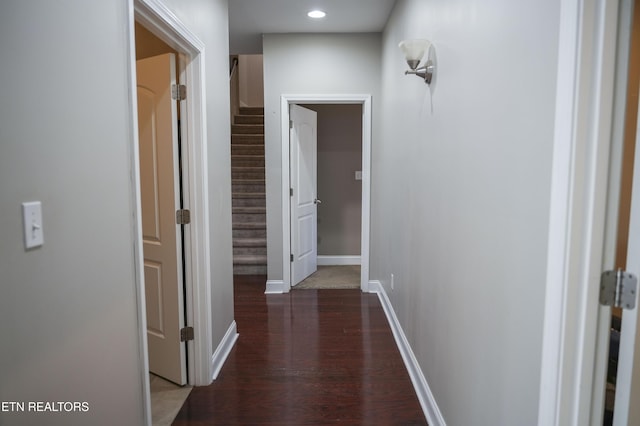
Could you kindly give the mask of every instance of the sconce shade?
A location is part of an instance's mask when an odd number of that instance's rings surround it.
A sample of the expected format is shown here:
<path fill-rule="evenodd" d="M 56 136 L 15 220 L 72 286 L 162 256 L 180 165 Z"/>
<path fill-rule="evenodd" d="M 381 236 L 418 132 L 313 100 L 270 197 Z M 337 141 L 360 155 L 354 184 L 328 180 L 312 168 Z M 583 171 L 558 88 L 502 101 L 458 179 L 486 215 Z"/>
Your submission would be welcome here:
<path fill-rule="evenodd" d="M 431 42 L 425 39 L 415 39 L 411 40 L 404 40 L 399 43 L 399 47 L 405 55 L 405 58 L 410 70 L 405 71 L 405 75 L 414 75 L 423 79 L 427 85 L 431 85 L 436 71 L 435 47 L 432 48 Z M 428 52 L 428 56 L 423 65 L 419 68 L 418 68 L 426 52 Z"/>
<path fill-rule="evenodd" d="M 412 69 L 414 69 L 418 66 L 424 55 L 431 43 L 427 40 L 421 39 L 415 39 L 413 40 L 406 40 L 399 43 L 400 48 L 404 54 L 407 62 Z"/>

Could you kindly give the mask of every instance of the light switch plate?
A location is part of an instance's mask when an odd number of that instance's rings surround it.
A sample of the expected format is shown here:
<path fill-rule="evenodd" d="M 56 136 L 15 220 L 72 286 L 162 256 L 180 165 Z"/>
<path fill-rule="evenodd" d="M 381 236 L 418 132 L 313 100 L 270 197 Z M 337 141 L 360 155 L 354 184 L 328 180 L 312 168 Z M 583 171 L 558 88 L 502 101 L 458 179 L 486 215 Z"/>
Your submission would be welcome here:
<path fill-rule="evenodd" d="M 362 171 L 356 171 L 355 174 L 355 180 L 362 180 Z"/>
<path fill-rule="evenodd" d="M 24 230 L 25 249 L 28 249 L 41 246 L 43 245 L 42 207 L 40 201 L 36 201 L 32 202 L 28 202 L 22 203 Z"/>

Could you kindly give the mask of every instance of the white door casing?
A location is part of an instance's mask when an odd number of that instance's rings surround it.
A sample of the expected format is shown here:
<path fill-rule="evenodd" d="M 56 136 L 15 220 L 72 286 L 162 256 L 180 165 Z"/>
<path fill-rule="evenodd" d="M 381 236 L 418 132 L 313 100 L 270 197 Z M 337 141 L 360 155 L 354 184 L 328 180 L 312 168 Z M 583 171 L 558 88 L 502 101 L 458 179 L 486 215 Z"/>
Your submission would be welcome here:
<path fill-rule="evenodd" d="M 180 206 L 179 198 L 177 102 L 171 98 L 171 86 L 176 83 L 176 71 L 175 54 L 165 54 L 137 61 L 138 122 L 139 136 L 141 200 L 147 332 L 150 371 L 180 385 L 186 383 L 185 345 L 180 340 L 180 330 L 184 325 L 182 250 L 180 226 L 176 224 L 175 212 Z"/>
<path fill-rule="evenodd" d="M 614 239 L 610 231 L 611 223 L 617 216 L 610 205 L 619 188 L 615 181 L 615 165 L 619 150 L 611 136 L 616 75 L 616 37 L 618 33 L 619 2 L 604 2 L 596 0 L 561 0 L 558 62 L 557 73 L 549 233 L 538 421 L 539 425 L 602 426 L 603 386 L 598 359 L 603 355 L 597 342 L 608 318 L 601 315 L 610 309 L 599 308 L 600 272 L 613 267 Z"/>
<path fill-rule="evenodd" d="M 626 227 L 621 221 L 624 215 L 621 211 L 625 204 L 624 199 L 631 198 L 631 188 L 633 176 L 624 171 L 627 160 L 632 160 L 633 152 L 628 153 L 629 148 L 625 146 L 625 139 L 630 58 L 630 47 L 633 22 L 633 0 L 623 0 L 617 3 L 617 8 L 610 11 L 612 28 L 607 32 L 613 34 L 606 41 L 609 50 L 616 53 L 608 66 L 613 68 L 613 79 L 612 92 L 610 134 L 610 153 L 608 190 L 606 208 L 606 220 L 604 230 L 604 254 L 602 262 L 602 270 L 610 270 L 624 265 L 619 264 L 620 255 L 618 252 L 620 247 L 619 232 L 625 232 L 625 248 L 629 237 L 628 217 Z M 590 405 L 591 411 L 590 425 L 602 426 L 605 409 L 605 400 L 607 405 L 611 404 L 607 395 L 607 383 L 610 347 L 611 308 L 607 306 L 599 306 L 596 341 L 595 364 L 593 371 L 593 393 Z M 618 28 L 613 30 L 614 24 Z"/>
<path fill-rule="evenodd" d="M 289 137 L 290 105 L 295 104 L 362 104 L 362 210 L 361 245 L 361 290 L 369 293 L 369 259 L 371 187 L 371 157 L 372 135 L 372 98 L 370 94 L 282 94 L 280 106 L 281 128 L 281 140 L 282 188 L 281 197 L 282 219 L 282 280 L 267 280 L 265 294 L 278 294 L 290 291 L 292 280 L 290 263 L 291 245 L 290 231 L 292 222 L 289 193 L 290 189 L 290 144 Z"/>
<path fill-rule="evenodd" d="M 127 30 L 129 67 L 127 88 L 132 109 L 129 130 L 132 143 L 127 146 L 132 167 L 130 172 L 132 212 L 135 222 L 133 229 L 135 239 L 133 248 L 136 268 L 135 281 L 135 291 L 139 322 L 137 327 L 140 346 L 140 381 L 142 385 L 141 398 L 145 407 L 145 424 L 151 425 L 151 414 L 145 296 L 140 179 L 136 76 L 135 22 L 139 22 L 180 54 L 180 83 L 187 86 L 187 99 L 182 101 L 181 110 L 182 155 L 184 204 L 191 212 L 191 222 L 185 235 L 185 304 L 187 324 L 194 326 L 194 340 L 187 342 L 188 383 L 194 385 L 209 385 L 216 375 L 216 368 L 224 359 L 226 351 L 216 352 L 217 357 L 212 357 L 213 340 L 212 335 L 210 247 L 207 136 L 204 76 L 206 74 L 204 44 L 166 5 L 157 0 L 133 0 L 129 5 L 129 17 Z"/>
<path fill-rule="evenodd" d="M 295 105 L 291 105 L 290 118 L 292 123 L 290 130 L 290 171 L 292 192 L 290 201 L 291 215 L 291 248 L 293 256 L 293 260 L 291 264 L 292 286 L 299 283 L 317 270 L 317 112 Z"/>

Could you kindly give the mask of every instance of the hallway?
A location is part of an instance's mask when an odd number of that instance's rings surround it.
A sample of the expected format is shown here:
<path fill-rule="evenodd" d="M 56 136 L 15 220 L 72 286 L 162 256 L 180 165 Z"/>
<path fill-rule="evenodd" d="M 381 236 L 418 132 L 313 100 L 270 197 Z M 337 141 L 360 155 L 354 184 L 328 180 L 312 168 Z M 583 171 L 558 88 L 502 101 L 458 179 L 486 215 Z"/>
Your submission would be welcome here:
<path fill-rule="evenodd" d="M 377 296 L 354 290 L 303 290 L 281 295 L 264 295 L 264 276 L 234 276 L 235 316 L 240 336 L 216 380 L 211 386 L 194 388 L 175 420 L 174 425 L 309 425 L 332 424 L 367 425 L 425 425 L 426 421 Z"/>

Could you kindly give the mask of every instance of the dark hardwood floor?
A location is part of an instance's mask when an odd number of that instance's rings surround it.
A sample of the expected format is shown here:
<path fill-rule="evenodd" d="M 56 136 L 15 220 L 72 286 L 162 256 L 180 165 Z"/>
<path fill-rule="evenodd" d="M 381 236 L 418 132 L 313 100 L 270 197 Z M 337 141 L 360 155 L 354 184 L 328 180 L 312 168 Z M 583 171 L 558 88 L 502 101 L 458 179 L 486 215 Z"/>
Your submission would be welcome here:
<path fill-rule="evenodd" d="M 265 276 L 236 276 L 234 288 L 235 298 L 235 316 L 240 336 L 213 385 L 194 388 L 175 420 L 174 425 L 424 425 L 426 421 L 379 301 L 376 295 L 362 293 L 358 290 L 297 290 L 281 295 L 264 296 Z"/>

